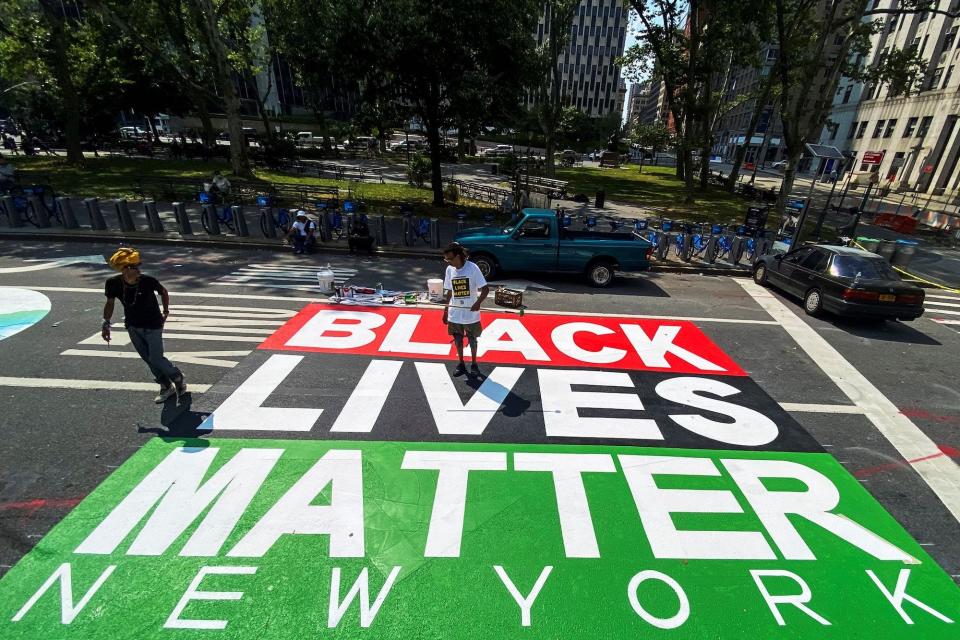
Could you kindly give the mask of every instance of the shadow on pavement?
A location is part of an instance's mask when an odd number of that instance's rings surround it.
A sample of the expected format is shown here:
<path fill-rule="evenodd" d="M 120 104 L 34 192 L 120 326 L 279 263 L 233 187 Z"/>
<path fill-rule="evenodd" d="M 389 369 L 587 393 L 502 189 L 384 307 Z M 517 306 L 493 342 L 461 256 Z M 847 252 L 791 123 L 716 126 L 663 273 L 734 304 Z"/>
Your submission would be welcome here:
<path fill-rule="evenodd" d="M 180 399 L 179 404 L 174 396 L 166 401 L 161 412 L 160 421 L 162 426 L 154 427 L 142 425 L 138 427 L 138 433 L 151 433 L 165 438 L 184 439 L 196 439 L 208 435 L 208 431 L 199 431 L 198 427 L 209 414 L 192 410 L 192 395 L 188 393 Z"/>
<path fill-rule="evenodd" d="M 827 318 L 826 320 L 837 328 L 855 336 L 879 341 L 936 346 L 941 345 L 940 342 L 921 332 L 906 323 L 898 321 L 860 320 L 841 318 Z"/>

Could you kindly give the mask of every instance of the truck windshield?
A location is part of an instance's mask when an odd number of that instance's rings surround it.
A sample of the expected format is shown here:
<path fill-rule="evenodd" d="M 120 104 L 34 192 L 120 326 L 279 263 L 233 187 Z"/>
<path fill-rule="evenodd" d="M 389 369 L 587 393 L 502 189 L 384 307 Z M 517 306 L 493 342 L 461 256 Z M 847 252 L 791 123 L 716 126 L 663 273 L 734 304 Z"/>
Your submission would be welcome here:
<path fill-rule="evenodd" d="M 503 229 L 503 234 L 508 234 L 512 233 L 515 229 L 525 217 L 523 214 L 518 213 L 511 219 Z"/>

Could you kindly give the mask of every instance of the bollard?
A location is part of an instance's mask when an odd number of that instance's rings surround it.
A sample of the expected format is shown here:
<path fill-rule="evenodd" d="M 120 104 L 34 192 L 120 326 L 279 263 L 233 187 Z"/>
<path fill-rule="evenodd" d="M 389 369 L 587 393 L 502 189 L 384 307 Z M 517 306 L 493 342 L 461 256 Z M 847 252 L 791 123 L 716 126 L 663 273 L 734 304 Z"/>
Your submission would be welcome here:
<path fill-rule="evenodd" d="M 192 229 L 187 212 L 185 204 L 181 202 L 174 202 L 173 205 L 176 222 L 177 220 L 178 230 L 181 235 L 193 235 Z"/>
<path fill-rule="evenodd" d="M 377 217 L 376 228 L 376 241 L 378 246 L 386 246 L 388 243 L 385 216 L 381 214 Z"/>
<path fill-rule="evenodd" d="M 413 242 L 413 238 L 412 221 L 410 216 L 404 216 L 402 220 L 402 244 L 405 246 L 412 246 Z"/>
<path fill-rule="evenodd" d="M 242 205 L 233 205 L 231 208 L 232 215 L 235 222 L 237 235 L 241 237 L 249 237 L 249 232 Z"/>
<path fill-rule="evenodd" d="M 717 246 L 718 240 L 718 236 L 711 236 L 708 240 L 708 244 L 705 250 L 705 252 L 708 264 L 715 264 L 717 256 L 718 250 Z"/>
<path fill-rule="evenodd" d="M 56 197 L 55 204 L 60 215 L 63 226 L 67 229 L 75 229 L 79 228 L 70 198 L 66 197 Z"/>
<path fill-rule="evenodd" d="M 129 209 L 127 201 L 124 199 L 116 199 L 114 202 L 116 212 L 118 217 L 120 230 L 124 232 L 131 232 L 136 231 Z"/>
<path fill-rule="evenodd" d="M 90 220 L 90 225 L 93 230 L 106 230 L 107 226 L 102 214 L 98 198 L 93 197 L 84 199 L 83 202 Z"/>
<path fill-rule="evenodd" d="M 9 227 L 22 227 L 24 223 L 19 211 L 17 210 L 14 197 L 12 196 L 6 196 L 2 198 L 3 208 L 7 215 Z"/>
<path fill-rule="evenodd" d="M 432 249 L 439 249 L 440 247 L 439 220 L 436 218 L 432 218 L 430 221 L 430 245 Z"/>
<path fill-rule="evenodd" d="M 28 197 L 28 207 L 34 211 L 35 221 L 37 227 L 46 228 L 51 227 L 50 214 L 40 197 L 35 195 L 33 195 Z"/>
<path fill-rule="evenodd" d="M 202 204 L 201 220 L 204 230 L 211 235 L 220 235 L 221 231 L 216 209 L 216 205 L 212 204 Z"/>
<path fill-rule="evenodd" d="M 731 250 L 728 256 L 728 261 L 733 265 L 738 265 L 741 261 L 744 250 L 744 238 L 740 236 L 736 236 L 733 241 Z"/>
<path fill-rule="evenodd" d="M 260 223 L 261 231 L 265 238 L 276 238 L 276 233 L 277 231 L 272 209 L 268 207 L 260 208 Z"/>
<path fill-rule="evenodd" d="M 149 231 L 156 233 L 163 233 L 164 231 L 163 223 L 159 216 L 155 201 L 147 200 L 143 202 L 145 214 Z"/>

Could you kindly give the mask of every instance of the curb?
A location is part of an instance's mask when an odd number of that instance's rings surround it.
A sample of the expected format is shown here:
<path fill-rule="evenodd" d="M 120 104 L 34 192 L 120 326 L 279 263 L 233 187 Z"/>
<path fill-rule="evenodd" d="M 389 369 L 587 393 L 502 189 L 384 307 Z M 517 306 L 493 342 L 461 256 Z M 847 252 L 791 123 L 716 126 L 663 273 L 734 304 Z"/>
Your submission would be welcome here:
<path fill-rule="evenodd" d="M 228 248 L 247 248 L 259 250 L 286 250 L 288 247 L 279 241 L 251 240 L 240 239 L 234 236 L 222 236 L 217 238 L 145 235 L 133 235 L 121 233 L 100 233 L 96 234 L 28 231 L 18 232 L 0 231 L 0 239 L 13 239 L 59 241 L 107 242 L 111 241 L 134 242 L 138 244 L 171 245 Z M 750 268 L 745 266 L 698 266 L 651 263 L 650 273 L 672 273 L 690 275 L 748 277 L 752 274 Z M 433 259 L 437 258 L 437 252 L 432 249 L 428 251 L 413 249 L 379 248 L 374 251 L 375 256 L 394 258 L 410 258 Z M 318 251 L 347 254 L 347 247 L 334 244 L 321 244 L 317 245 Z"/>

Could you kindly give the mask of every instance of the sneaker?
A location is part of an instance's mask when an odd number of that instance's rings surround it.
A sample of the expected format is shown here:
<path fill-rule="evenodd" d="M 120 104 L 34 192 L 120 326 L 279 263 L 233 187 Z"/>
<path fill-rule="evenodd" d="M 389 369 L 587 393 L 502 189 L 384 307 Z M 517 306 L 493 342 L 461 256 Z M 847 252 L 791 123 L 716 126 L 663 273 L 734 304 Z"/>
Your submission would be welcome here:
<path fill-rule="evenodd" d="M 181 396 L 187 393 L 187 386 L 183 377 L 181 376 L 179 380 L 175 381 L 175 391 L 178 396 Z"/>
<path fill-rule="evenodd" d="M 470 371 L 471 375 L 476 376 L 480 376 L 481 372 L 479 367 L 477 363 L 473 363 L 470 368 Z"/>
<path fill-rule="evenodd" d="M 461 362 L 459 363 L 454 371 L 453 376 L 457 377 L 465 375 L 467 371 L 465 364 Z"/>
<path fill-rule="evenodd" d="M 157 404 L 162 404 L 168 399 L 177 393 L 176 389 L 172 384 L 167 386 L 162 386 L 157 396 L 155 397 L 154 402 Z"/>

